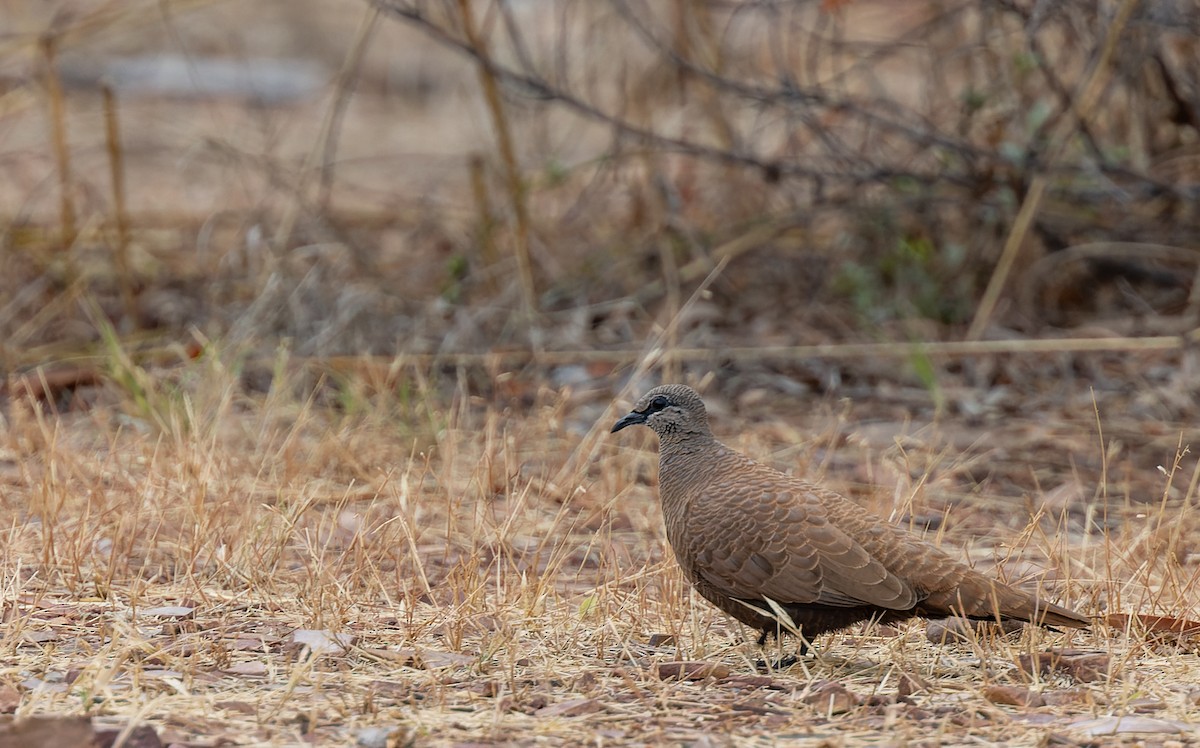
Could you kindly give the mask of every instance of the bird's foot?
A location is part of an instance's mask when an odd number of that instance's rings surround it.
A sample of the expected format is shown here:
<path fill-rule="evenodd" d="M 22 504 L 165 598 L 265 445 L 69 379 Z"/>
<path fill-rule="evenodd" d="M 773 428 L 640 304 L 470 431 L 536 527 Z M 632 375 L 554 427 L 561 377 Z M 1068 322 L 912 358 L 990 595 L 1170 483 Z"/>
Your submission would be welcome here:
<path fill-rule="evenodd" d="M 799 662 L 799 658 L 794 655 L 786 655 L 773 662 L 769 662 L 765 659 L 757 660 L 755 664 L 758 671 L 764 673 L 769 673 L 788 669 Z"/>
<path fill-rule="evenodd" d="M 792 654 L 784 655 L 773 662 L 768 662 L 765 657 L 756 661 L 756 667 L 761 672 L 767 672 L 784 670 L 798 663 L 809 651 L 809 642 L 802 636 L 797 636 L 798 644 L 798 654 Z M 781 637 L 779 632 L 764 628 L 757 642 L 760 648 L 765 648 L 769 636 L 774 633 L 777 643 L 780 643 Z"/>

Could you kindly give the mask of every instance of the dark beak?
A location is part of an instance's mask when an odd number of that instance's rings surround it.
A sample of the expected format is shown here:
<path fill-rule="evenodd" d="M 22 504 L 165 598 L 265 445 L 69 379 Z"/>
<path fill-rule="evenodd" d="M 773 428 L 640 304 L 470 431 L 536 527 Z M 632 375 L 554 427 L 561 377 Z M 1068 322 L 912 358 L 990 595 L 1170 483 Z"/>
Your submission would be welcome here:
<path fill-rule="evenodd" d="M 612 428 L 610 433 L 615 433 L 629 426 L 641 424 L 645 423 L 647 418 L 647 414 L 634 411 L 626 415 L 616 422 Z"/>

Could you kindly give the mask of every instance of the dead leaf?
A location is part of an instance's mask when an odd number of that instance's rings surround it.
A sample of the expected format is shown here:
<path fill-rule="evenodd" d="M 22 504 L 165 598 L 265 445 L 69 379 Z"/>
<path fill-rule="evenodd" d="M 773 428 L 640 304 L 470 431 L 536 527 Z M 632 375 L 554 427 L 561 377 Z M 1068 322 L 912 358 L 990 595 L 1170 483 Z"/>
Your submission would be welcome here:
<path fill-rule="evenodd" d="M 740 711 L 747 712 L 759 715 L 777 715 L 783 713 L 779 707 L 762 698 L 754 697 L 732 704 L 731 708 L 735 711 Z"/>
<path fill-rule="evenodd" d="M 1092 653 L 1068 658 L 1059 664 L 1059 669 L 1079 682 L 1094 682 L 1108 679 L 1110 674 L 1111 658 L 1107 653 Z"/>
<path fill-rule="evenodd" d="M 250 661 L 248 662 L 235 663 L 226 668 L 222 669 L 222 672 L 229 675 L 234 675 L 254 677 L 264 676 L 269 672 L 266 664 L 260 661 Z"/>
<path fill-rule="evenodd" d="M 40 644 L 59 640 L 60 636 L 56 632 L 49 630 L 29 630 L 22 633 L 21 637 L 23 642 L 34 644 Z"/>
<path fill-rule="evenodd" d="M 544 693 L 533 693 L 526 701 L 524 705 L 524 711 L 529 714 L 533 714 L 539 710 L 547 707 L 550 703 L 550 699 L 548 695 Z"/>
<path fill-rule="evenodd" d="M 184 618 L 191 618 L 194 614 L 195 608 L 187 606 L 160 606 L 141 610 L 141 615 L 181 619 Z"/>
<path fill-rule="evenodd" d="M 741 674 L 732 674 L 722 679 L 722 682 L 734 686 L 742 686 L 748 688 L 764 688 L 769 689 L 784 690 L 784 687 L 775 679 L 769 676 L 763 675 Z"/>
<path fill-rule="evenodd" d="M 20 704 L 21 698 L 19 691 L 10 685 L 5 683 L 0 685 L 0 714 L 12 714 Z"/>
<path fill-rule="evenodd" d="M 10 396 L 15 400 L 28 397 L 33 399 L 46 400 L 54 398 L 63 391 L 97 384 L 100 380 L 100 374 L 96 369 L 88 368 L 73 367 L 64 369 L 48 370 L 41 369 L 15 376 L 8 380 L 7 387 Z M 0 391 L 4 390 L 4 382 L 0 382 Z"/>
<path fill-rule="evenodd" d="M 1078 720 L 1069 724 L 1069 728 L 1092 737 L 1131 733 L 1177 734 L 1194 732 L 1195 728 L 1189 724 L 1177 721 L 1137 716 L 1108 716 L 1099 718 Z"/>
<path fill-rule="evenodd" d="M 305 648 L 316 654 L 342 654 L 355 643 L 356 639 L 353 635 L 322 630 L 297 629 L 293 631 L 289 642 L 293 647 Z"/>
<path fill-rule="evenodd" d="M 139 725 L 131 731 L 122 743 L 122 748 L 162 748 L 163 744 L 155 729 L 149 725 Z M 96 748 L 111 748 L 123 731 L 123 727 L 96 730 L 94 739 Z"/>
<path fill-rule="evenodd" d="M 478 662 L 478 657 L 456 653 L 420 648 L 400 648 L 395 650 L 371 648 L 365 648 L 364 652 L 386 660 L 396 662 L 405 666 L 421 669 L 439 669 L 457 666 L 470 666 Z"/>
<path fill-rule="evenodd" d="M 1127 703 L 1126 707 L 1136 713 L 1148 713 L 1160 711 L 1166 708 L 1166 703 L 1162 699 L 1150 697 L 1146 697 L 1132 700 Z"/>
<path fill-rule="evenodd" d="M 983 695 L 989 701 L 996 704 L 1017 706 L 1030 708 L 1044 706 L 1045 702 L 1043 695 L 1018 686 L 990 685 L 983 688 Z"/>
<path fill-rule="evenodd" d="M 1043 692 L 1042 695 L 1045 704 L 1049 706 L 1062 706 L 1088 704 L 1094 701 L 1091 694 L 1087 690 L 1079 688 L 1062 689 Z"/>
<path fill-rule="evenodd" d="M 940 645 L 955 642 L 963 642 L 967 643 L 978 641 L 983 637 L 997 633 L 1009 634 L 1020 631 L 1024 628 L 1024 624 L 1016 621 L 1006 621 L 999 625 L 992 621 L 977 621 L 957 617 L 949 618 L 932 620 L 926 624 L 926 639 L 932 643 Z"/>
<path fill-rule="evenodd" d="M 543 717 L 574 717 L 601 711 L 605 708 L 597 699 L 589 698 L 577 698 L 546 706 L 537 710 L 534 716 Z"/>
<path fill-rule="evenodd" d="M 679 679 L 688 680 L 704 680 L 710 678 L 720 679 L 729 676 L 731 671 L 729 667 L 723 664 L 700 661 L 672 661 L 659 663 L 655 666 L 654 671 L 655 676 L 663 680 Z"/>
<path fill-rule="evenodd" d="M 822 12 L 829 14 L 838 14 L 844 6 L 850 5 L 854 0 L 821 0 L 820 8 Z"/>
<path fill-rule="evenodd" d="M 1130 628 L 1132 623 L 1146 632 L 1169 633 L 1187 636 L 1200 635 L 1200 622 L 1168 616 L 1145 614 L 1112 613 L 1105 617 L 1106 623 L 1113 628 L 1124 629 Z"/>
<path fill-rule="evenodd" d="M 822 712 L 830 714 L 841 714 L 851 710 L 862 704 L 862 698 L 839 683 L 831 681 L 821 681 L 816 684 L 811 692 L 803 698 L 804 702 L 814 706 Z"/>
<path fill-rule="evenodd" d="M 483 680 L 474 682 L 470 685 L 468 690 L 472 693 L 489 698 L 494 697 L 501 692 L 502 688 L 501 684 L 495 680 Z"/>
<path fill-rule="evenodd" d="M 248 638 L 242 637 L 233 640 L 225 644 L 226 649 L 230 651 L 265 651 L 270 648 L 270 645 L 278 642 L 264 637 Z"/>
<path fill-rule="evenodd" d="M 92 745 L 94 734 L 90 718 L 83 717 L 39 716 L 14 720 L 9 717 L 0 717 L 0 748 L 29 748 L 33 746 L 60 746 L 64 748 L 72 748 Z"/>
<path fill-rule="evenodd" d="M 913 694 L 928 688 L 928 684 L 918 677 L 907 673 L 902 673 L 898 679 L 897 688 L 897 694 L 898 698 L 905 698 L 909 697 Z"/>
<path fill-rule="evenodd" d="M 68 685 L 63 682 L 51 682 L 42 680 L 34 677 L 30 677 L 21 682 L 20 685 L 27 690 L 32 691 L 42 690 L 46 692 L 57 693 L 65 693 L 68 689 Z"/>
<path fill-rule="evenodd" d="M 248 702 L 228 700 L 226 701 L 219 701 L 214 704 L 216 708 L 240 714 L 249 715 L 257 714 L 258 709 L 256 705 Z"/>
<path fill-rule="evenodd" d="M 667 646 L 675 643 L 676 639 L 675 634 L 657 633 L 651 635 L 648 639 L 648 645 L 652 647 Z"/>
<path fill-rule="evenodd" d="M 1019 669 L 1027 675 L 1031 675 L 1035 672 L 1044 675 L 1057 672 L 1067 675 L 1080 682 L 1093 682 L 1106 679 L 1110 676 L 1111 658 L 1105 652 L 1071 649 L 1052 649 L 1045 652 L 1021 655 L 1017 662 Z"/>
<path fill-rule="evenodd" d="M 392 726 L 377 726 L 362 728 L 355 733 L 355 743 L 358 748 L 389 748 L 396 746 L 413 745 L 415 728 L 408 725 L 394 725 Z"/>

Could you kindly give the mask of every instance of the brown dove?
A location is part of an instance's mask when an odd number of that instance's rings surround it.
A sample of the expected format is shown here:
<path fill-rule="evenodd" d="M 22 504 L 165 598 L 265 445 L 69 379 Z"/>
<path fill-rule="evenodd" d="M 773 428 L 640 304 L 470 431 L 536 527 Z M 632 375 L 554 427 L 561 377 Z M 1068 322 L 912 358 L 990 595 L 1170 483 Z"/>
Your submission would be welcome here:
<path fill-rule="evenodd" d="M 916 616 L 939 618 L 953 615 L 982 620 L 1014 619 L 1046 626 L 1088 627 L 1087 617 L 988 577 L 907 530 L 878 518 L 839 494 L 754 461 L 718 442 L 710 431 L 705 406 L 695 390 L 678 384 L 659 386 L 643 396 L 632 411 L 614 424 L 612 433 L 633 425 L 647 425 L 658 435 L 660 456 L 659 490 L 668 539 L 685 574 L 700 595 L 734 618 L 761 632 L 760 647 L 771 632 L 801 633 L 801 652 L 812 637 L 865 620 L 896 621 Z"/>

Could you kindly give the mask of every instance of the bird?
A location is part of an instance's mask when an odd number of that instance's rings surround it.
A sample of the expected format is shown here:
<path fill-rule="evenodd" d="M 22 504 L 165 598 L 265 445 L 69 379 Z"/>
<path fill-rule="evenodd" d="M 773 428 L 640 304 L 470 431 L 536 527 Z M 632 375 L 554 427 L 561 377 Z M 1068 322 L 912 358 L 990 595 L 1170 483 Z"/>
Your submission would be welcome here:
<path fill-rule="evenodd" d="M 610 429 L 612 434 L 634 425 L 646 425 L 658 435 L 660 464 L 658 487 L 667 537 L 682 571 L 698 594 L 733 618 L 760 632 L 757 645 L 764 647 L 770 635 L 797 634 L 801 656 L 815 636 L 870 619 L 889 624 L 915 617 L 942 618 L 953 616 L 1000 622 L 1011 619 L 1049 627 L 1088 628 L 1088 617 L 982 574 L 916 534 L 873 514 L 834 491 L 760 463 L 720 443 L 711 432 L 704 402 L 695 390 L 683 384 L 665 384 L 649 391 Z"/>

